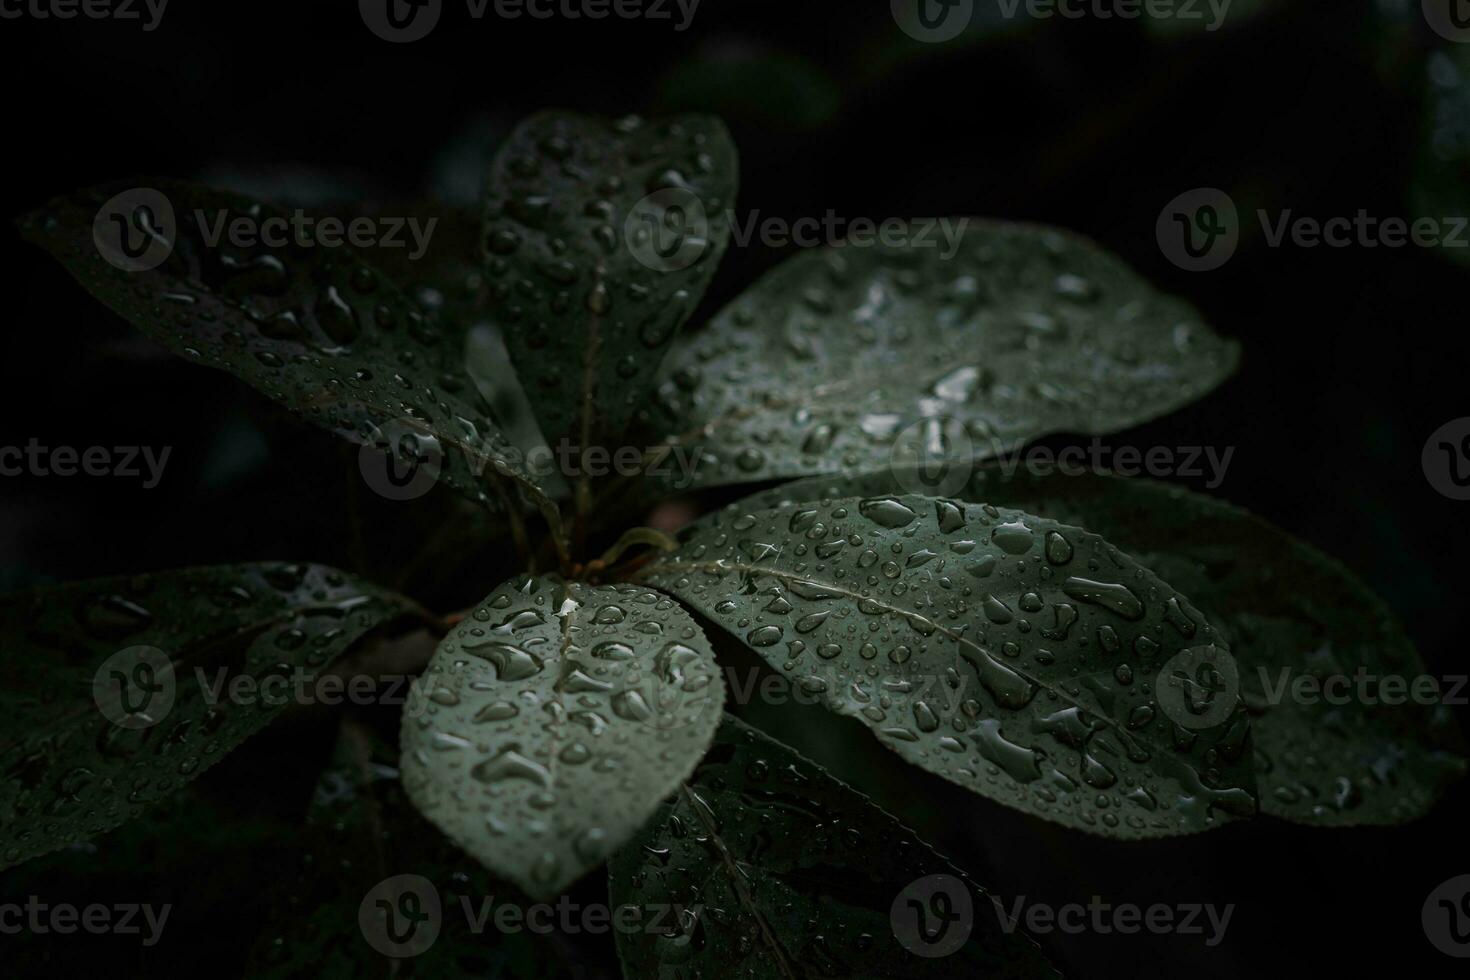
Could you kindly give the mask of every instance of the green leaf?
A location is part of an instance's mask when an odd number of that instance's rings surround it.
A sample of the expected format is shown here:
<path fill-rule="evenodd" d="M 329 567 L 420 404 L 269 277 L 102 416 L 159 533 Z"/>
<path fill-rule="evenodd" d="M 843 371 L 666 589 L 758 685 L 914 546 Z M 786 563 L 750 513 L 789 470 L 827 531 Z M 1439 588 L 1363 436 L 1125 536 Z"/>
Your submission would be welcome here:
<path fill-rule="evenodd" d="M 1239 507 L 1173 486 L 1100 474 L 1040 474 L 990 467 L 976 470 L 962 496 L 1098 530 L 1165 580 L 1188 593 L 1227 641 L 1238 666 L 1242 692 L 1250 712 L 1262 811 L 1301 823 L 1332 826 L 1396 824 L 1425 815 L 1448 783 L 1465 772 L 1465 745 L 1448 707 L 1415 703 L 1388 704 L 1377 694 L 1336 705 L 1322 698 L 1267 697 L 1286 677 L 1348 677 L 1352 693 L 1360 667 L 1369 677 L 1423 678 L 1428 668 L 1387 606 L 1339 562 Z M 760 504 L 893 492 L 916 479 L 911 473 L 886 473 L 848 481 L 801 481 L 761 495 Z"/>
<path fill-rule="evenodd" d="M 724 688 L 707 641 L 694 621 L 672 599 L 638 586 L 591 586 L 528 576 L 497 589 L 444 640 L 409 698 L 401 730 L 404 785 L 419 809 L 447 835 L 497 874 L 537 897 L 554 896 L 613 851 L 691 771 L 718 725 Z"/>
<path fill-rule="evenodd" d="M 142 225 L 133 204 L 161 199 L 137 195 L 124 183 L 88 189 L 57 199 L 19 222 L 24 237 L 51 252 L 89 292 L 154 340 L 193 361 L 230 372 L 303 417 L 356 443 L 387 447 L 399 456 L 429 459 L 439 478 L 483 504 L 496 503 L 487 490 L 499 477 L 514 480 L 545 512 L 550 505 L 502 433 L 500 423 L 464 368 L 464 337 L 425 315 L 395 284 L 344 246 L 302 243 L 294 232 L 285 232 L 285 246 L 233 244 L 229 233 L 210 243 L 216 231 L 241 221 L 258 230 L 268 218 L 292 222 L 290 212 L 237 195 L 170 179 L 149 179 L 145 185 L 166 200 L 175 217 L 166 222 L 154 203 Z M 128 272 L 108 260 L 122 261 L 115 243 L 93 233 L 113 213 L 132 215 L 134 239 L 167 258 L 154 268 Z M 138 227 L 153 227 L 152 238 L 142 237 Z"/>
<path fill-rule="evenodd" d="M 484 902 L 506 898 L 488 874 L 429 826 L 407 798 L 400 783 L 397 751 L 355 724 L 345 724 L 330 765 L 323 772 L 306 820 L 300 866 L 278 898 L 267 926 L 252 952 L 246 976 L 269 978 L 328 977 L 395 977 L 409 961 L 415 976 L 525 978 L 568 975 L 557 945 L 527 931 L 505 932 L 494 928 L 495 903 L 479 932 L 474 921 Z M 403 915 L 391 925 L 370 906 L 368 922 L 361 921 L 365 904 L 393 897 L 384 884 L 399 881 L 428 918 L 416 921 Z"/>
<path fill-rule="evenodd" d="M 736 150 L 724 126 L 712 116 L 682 115 L 646 121 L 631 116 L 618 122 L 570 113 L 545 112 L 523 121 L 497 155 L 485 195 L 484 248 L 492 307 L 548 441 L 587 447 L 621 436 L 650 386 L 662 355 L 702 295 L 723 254 L 729 235 L 728 209 L 734 204 L 738 172 Z"/>
<path fill-rule="evenodd" d="M 138 815 L 192 779 L 269 722 L 290 702 L 295 692 L 369 631 L 416 610 L 408 601 L 335 570 L 319 566 L 272 563 L 199 568 L 68 584 L 0 598 L 0 634 L 6 637 L 7 656 L 0 660 L 0 774 L 0 868 L 102 833 Z"/>
<path fill-rule="evenodd" d="M 843 245 L 802 254 L 777 267 L 717 316 L 707 329 L 679 338 L 665 365 L 653 415 L 654 444 L 687 445 L 700 456 L 694 487 L 878 468 L 895 459 L 987 457 L 1010 445 L 1056 432 L 1107 433 L 1151 420 L 1208 393 L 1235 368 L 1237 347 L 1213 334 L 1189 305 L 1157 293 L 1120 261 L 1082 237 L 1052 228 L 972 220 L 948 260 L 942 225 L 911 224 L 906 247 Z"/>
<path fill-rule="evenodd" d="M 403 290 L 444 337 L 455 338 L 463 352 L 463 368 L 478 389 L 510 445 L 521 454 L 514 459 L 525 461 L 545 444 L 531 406 L 506 349 L 502 332 L 489 311 L 488 287 L 481 252 L 481 217 L 478 210 L 448 207 L 428 200 L 360 208 L 343 218 L 414 215 L 422 222 L 435 221 L 434 230 L 424 254 L 415 258 L 412 250 L 399 247 L 376 247 L 362 256 Z M 568 494 L 562 474 L 551 467 L 529 467 L 527 472 L 554 498 Z"/>
<path fill-rule="evenodd" d="M 1200 831 L 1256 810 L 1247 713 L 1237 697 L 1211 697 L 1207 670 L 1227 653 L 1222 639 L 1188 600 L 1095 534 L 1016 511 L 912 495 L 838 499 L 771 509 L 733 505 L 685 529 L 680 552 L 647 565 L 639 576 L 715 620 L 828 709 L 860 720 L 902 758 L 991 799 L 1071 827 L 1126 840 Z M 1182 695 L 1161 710 L 1156 684 Z"/>
<path fill-rule="evenodd" d="M 663 905 L 682 909 L 681 928 L 668 935 L 620 931 L 617 945 L 628 980 L 652 976 L 1044 977 L 1056 974 L 1028 936 L 1003 930 L 988 893 L 869 800 L 785 746 L 727 715 L 711 750 L 690 780 L 633 842 L 615 855 L 608 869 L 613 907 Z M 903 900 L 927 896 L 923 886 L 938 879 L 954 903 L 936 908 L 955 918 L 938 937 L 945 947 L 901 944 L 899 922 L 915 916 Z"/>

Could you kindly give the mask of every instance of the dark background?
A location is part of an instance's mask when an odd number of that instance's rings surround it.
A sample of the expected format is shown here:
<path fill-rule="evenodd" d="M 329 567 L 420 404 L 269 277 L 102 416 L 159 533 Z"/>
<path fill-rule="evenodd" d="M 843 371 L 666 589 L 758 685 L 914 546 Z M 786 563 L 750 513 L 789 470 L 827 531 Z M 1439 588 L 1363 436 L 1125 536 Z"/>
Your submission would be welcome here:
<path fill-rule="evenodd" d="M 1028 21 L 940 45 L 915 44 L 897 29 L 885 3 L 703 2 L 685 34 L 666 22 L 473 21 L 452 1 L 433 36 L 392 46 L 367 33 L 352 3 L 172 3 L 157 31 L 111 22 L 0 20 L 9 177 L 2 211 L 12 218 L 74 187 L 139 173 L 197 177 L 305 205 L 425 196 L 472 203 L 485 157 L 521 116 L 549 106 L 612 114 L 694 109 L 720 113 L 742 154 L 739 209 L 778 217 L 977 215 L 1061 224 L 1097 239 L 1166 290 L 1183 295 L 1244 349 L 1240 372 L 1209 398 L 1114 440 L 1115 444 L 1236 446 L 1226 482 L 1210 492 L 1245 506 L 1341 559 L 1391 604 L 1436 674 L 1465 674 L 1467 507 L 1436 494 L 1421 471 L 1420 450 L 1435 428 L 1470 411 L 1464 376 L 1466 265 L 1427 249 L 1274 248 L 1250 233 L 1224 268 L 1194 275 L 1173 267 L 1155 244 L 1154 222 L 1167 200 L 1198 185 L 1227 189 L 1244 213 L 1413 216 L 1431 98 L 1426 62 L 1441 40 L 1426 28 L 1416 3 L 1236 2 L 1224 29 L 1157 31 L 1138 21 Z M 287 418 L 241 383 L 185 364 L 134 333 L 7 227 L 0 231 L 8 306 L 0 356 L 0 444 L 173 446 L 163 484 L 148 492 L 124 480 L 5 478 L 0 484 L 0 590 L 113 573 L 247 559 L 308 558 L 395 580 L 446 506 L 439 497 L 391 506 L 364 493 L 352 451 Z M 847 749 L 863 732 L 808 728 L 804 749 L 827 758 L 997 891 L 1041 901 L 1236 902 L 1225 944 L 1209 950 L 1193 937 L 1081 937 L 1050 945 L 1070 975 L 1179 975 L 1352 971 L 1377 952 L 1406 975 L 1445 975 L 1455 964 L 1429 947 L 1418 922 L 1430 888 L 1470 869 L 1465 840 L 1470 795 L 1462 785 L 1419 825 L 1389 830 L 1323 832 L 1262 819 L 1194 840 L 1122 845 L 1072 835 L 983 802 L 955 798 L 939 781 Z M 221 909 L 198 911 L 153 950 L 109 944 L 106 963 L 118 974 L 183 969 L 234 974 L 256 932 L 274 855 L 244 857 L 252 878 L 235 883 L 225 865 L 201 869 Z M 332 727 L 308 717 L 268 733 L 210 775 L 260 819 L 286 819 L 301 809 Z M 785 256 L 774 249 L 731 247 L 695 323 Z M 492 587 L 467 560 L 451 574 L 415 579 L 417 597 L 443 612 L 477 600 Z M 163 891 L 166 869 L 190 874 L 184 852 L 148 880 Z"/>

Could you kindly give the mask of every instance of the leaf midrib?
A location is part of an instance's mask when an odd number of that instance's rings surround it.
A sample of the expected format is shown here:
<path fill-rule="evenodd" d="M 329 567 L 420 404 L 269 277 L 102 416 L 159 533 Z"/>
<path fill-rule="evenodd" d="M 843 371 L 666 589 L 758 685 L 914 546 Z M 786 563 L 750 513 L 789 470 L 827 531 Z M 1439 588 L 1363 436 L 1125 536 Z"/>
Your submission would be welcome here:
<path fill-rule="evenodd" d="M 925 622 L 959 645 L 968 646 L 989 659 L 990 655 L 986 649 L 970 639 L 917 612 L 910 611 L 869 596 L 863 596 L 837 585 L 801 576 L 781 569 L 763 568 L 734 560 L 710 561 L 676 561 L 677 565 L 684 568 L 694 567 L 705 571 L 728 570 L 768 575 L 790 582 L 796 582 L 831 590 L 857 602 L 874 604 L 887 613 Z M 1124 732 L 1122 724 L 1108 714 L 1079 703 L 1063 689 L 1043 681 L 1017 665 L 1005 664 L 1006 668 L 1073 707 L 1102 719 L 1106 726 L 1117 731 L 1125 739 L 1144 745 L 1157 754 L 1173 757 L 1173 753 L 1162 749 L 1154 743 L 1131 732 Z M 640 579 L 668 566 L 656 562 L 639 575 Z"/>

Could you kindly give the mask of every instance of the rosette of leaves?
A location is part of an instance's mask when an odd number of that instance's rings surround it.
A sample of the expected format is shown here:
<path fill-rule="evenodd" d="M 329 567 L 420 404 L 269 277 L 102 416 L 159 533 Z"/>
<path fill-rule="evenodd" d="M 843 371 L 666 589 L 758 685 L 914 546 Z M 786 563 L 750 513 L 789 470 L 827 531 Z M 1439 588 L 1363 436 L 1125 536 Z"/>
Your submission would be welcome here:
<path fill-rule="evenodd" d="M 1114 433 L 1204 396 L 1235 369 L 1236 348 L 1097 245 L 1059 229 L 967 219 L 911 223 L 907 244 L 838 243 L 785 261 L 700 328 L 684 330 L 726 247 L 737 179 L 735 148 L 721 123 L 708 117 L 607 120 L 551 111 L 528 120 L 509 139 L 488 174 L 482 218 L 456 215 L 421 267 L 378 251 L 236 240 L 211 229 L 281 216 L 271 204 L 167 179 L 125 182 L 64 195 L 20 224 L 102 303 L 183 357 L 227 371 L 309 420 L 467 495 L 518 549 L 471 610 L 440 616 L 348 574 L 308 565 L 242 565 L 67 585 L 6 598 L 0 856 L 9 865 L 103 832 L 143 812 L 284 709 L 211 700 L 198 678 L 316 677 L 362 641 L 409 617 L 439 634 L 403 708 L 391 799 L 414 806 L 438 833 L 421 869 L 401 853 L 388 871 L 458 882 L 446 847 L 537 900 L 553 897 L 608 863 L 615 901 L 672 900 L 682 912 L 667 932 L 619 939 L 629 977 L 736 957 L 755 975 L 946 975 L 945 959 L 908 954 L 902 920 L 919 869 L 983 897 L 984 889 L 828 773 L 722 714 L 726 695 L 710 631 L 722 631 L 914 767 L 1041 820 L 1124 841 L 1192 833 L 1265 812 L 1318 824 L 1399 822 L 1423 811 L 1461 766 L 1458 741 L 1435 712 L 1328 713 L 1262 700 L 1256 669 L 1417 668 L 1417 656 L 1379 604 L 1338 565 L 1226 504 L 1121 480 L 1006 482 L 981 469 L 951 487 L 924 480 L 1049 433 Z M 702 517 L 677 537 L 615 523 L 629 504 L 683 489 L 796 479 Z M 349 909 L 263 941 L 264 959 L 294 973 L 329 955 L 317 926 L 366 942 Z M 1049 970 L 1028 941 L 984 932 L 960 941 L 965 961 L 992 973 L 1033 976 Z M 634 441 L 643 478 L 538 472 L 535 451 L 568 444 L 579 461 Z M 484 328 L 502 339 L 508 362 L 486 366 L 471 339 Z M 365 802 L 315 817 L 378 832 Z M 820 848 L 774 846 L 798 814 Z M 699 462 L 679 483 L 658 466 L 678 449 Z M 470 961 L 445 948 L 435 962 L 449 972 Z"/>

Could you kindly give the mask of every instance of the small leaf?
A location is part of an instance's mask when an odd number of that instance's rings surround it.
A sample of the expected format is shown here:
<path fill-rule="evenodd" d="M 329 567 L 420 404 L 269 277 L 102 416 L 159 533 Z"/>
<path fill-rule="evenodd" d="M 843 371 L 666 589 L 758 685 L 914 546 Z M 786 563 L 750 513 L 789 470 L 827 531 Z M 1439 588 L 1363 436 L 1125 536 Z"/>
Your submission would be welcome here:
<path fill-rule="evenodd" d="M 619 846 L 694 767 L 718 724 L 724 688 L 705 637 L 687 613 L 668 597 L 637 586 L 586 586 L 543 577 L 522 579 L 498 588 L 443 642 L 408 700 L 401 732 L 404 784 L 415 804 L 441 830 L 490 869 L 539 899 L 557 894 Z"/>
<path fill-rule="evenodd" d="M 559 945 L 524 929 L 510 932 L 497 929 L 493 917 L 508 900 L 486 872 L 429 826 L 408 800 L 400 783 L 397 751 L 357 725 L 348 723 L 318 784 L 301 837 L 304 846 L 299 869 L 277 900 L 269 922 L 252 952 L 246 976 L 266 978 L 399 976 L 406 959 L 417 977 L 534 977 L 562 975 L 573 968 L 559 957 Z M 483 923 L 474 918 L 489 910 Z"/>
<path fill-rule="evenodd" d="M 733 505 L 686 528 L 679 553 L 650 562 L 639 575 L 724 626 L 776 669 L 833 712 L 857 718 L 904 759 L 985 796 L 1067 826 L 1128 840 L 1200 831 L 1256 811 L 1247 714 L 1237 696 L 1215 696 L 1211 672 L 1227 652 L 1221 637 L 1187 600 L 1095 534 L 1015 511 L 918 496 L 833 499 L 766 510 Z"/>
<path fill-rule="evenodd" d="M 549 443 L 589 447 L 621 435 L 647 392 L 663 354 L 705 290 L 723 254 L 729 236 L 728 210 L 734 203 L 738 173 L 735 147 L 723 125 L 711 116 L 685 115 L 645 121 L 632 117 L 619 121 L 548 111 L 523 121 L 497 155 L 485 195 L 484 250 L 492 307 Z"/>
<path fill-rule="evenodd" d="M 9 866 L 114 828 L 170 795 L 271 721 L 292 699 L 295 692 L 369 631 L 414 610 L 411 603 L 338 571 L 316 565 L 252 564 L 192 569 L 68 584 L 0 598 L 0 634 L 6 638 L 7 656 L 0 660 L 0 867 Z"/>
<path fill-rule="evenodd" d="M 1465 773 L 1466 747 L 1448 708 L 1417 703 L 1405 690 L 1402 704 L 1386 703 L 1374 682 L 1368 700 L 1357 696 L 1359 671 L 1372 678 L 1424 678 L 1429 672 L 1406 633 L 1383 602 L 1334 559 L 1237 506 L 1165 484 L 1098 474 L 1047 475 L 989 467 L 975 471 L 962 496 L 1100 530 L 1151 570 L 1191 595 L 1230 645 L 1251 719 L 1262 811 L 1296 822 L 1331 826 L 1382 825 L 1406 822 L 1426 814 L 1449 782 Z M 761 495 L 760 504 L 892 492 L 916 479 L 911 473 L 885 473 L 848 481 L 801 481 Z M 1281 684 L 1305 678 L 1347 678 L 1347 703 L 1335 704 L 1344 692 L 1296 698 Z M 1267 697 L 1279 688 L 1285 697 Z"/>
<path fill-rule="evenodd" d="M 949 218 L 944 223 L 913 222 L 906 247 L 844 245 L 803 254 L 776 268 L 719 314 L 707 328 L 679 339 L 661 375 L 651 444 L 688 445 L 701 455 L 692 484 L 704 486 L 880 468 L 895 460 L 986 458 L 1011 445 L 1059 431 L 1097 434 L 1115 431 L 1158 417 L 1207 393 L 1233 371 L 1237 348 L 1210 331 L 1188 305 L 1155 292 L 1123 263 L 1084 238 L 1054 228 Z M 949 258 L 947 233 L 957 236 Z"/>
<path fill-rule="evenodd" d="M 58 199 L 20 221 L 24 237 L 49 251 L 93 295 L 154 340 L 193 361 L 230 372 L 303 417 L 354 442 L 384 448 L 404 470 L 427 472 L 487 506 L 499 506 L 487 487 L 498 478 L 512 479 L 546 512 L 551 506 L 525 469 L 523 457 L 503 438 L 500 423 L 464 368 L 464 338 L 426 316 L 391 281 L 344 246 L 329 246 L 291 232 L 292 213 L 237 195 L 169 179 L 153 179 L 142 193 L 126 184 L 92 188 Z M 94 219 L 105 230 L 109 218 L 130 222 L 129 239 L 136 247 L 150 242 L 137 263 L 162 263 L 134 270 L 123 243 L 94 230 Z M 272 247 L 257 239 L 263 230 L 286 245 Z M 229 233 L 241 221 L 250 239 Z"/>
<path fill-rule="evenodd" d="M 609 890 L 613 908 L 663 906 L 679 911 L 666 934 L 619 930 L 618 946 L 626 977 L 680 976 L 1047 977 L 1056 975 L 1031 939 L 1001 927 L 995 898 L 867 799 L 789 748 L 727 715 L 712 749 L 679 794 L 664 804 L 656 818 L 609 862 Z M 931 912 L 925 939 L 915 933 L 919 910 Z"/>

